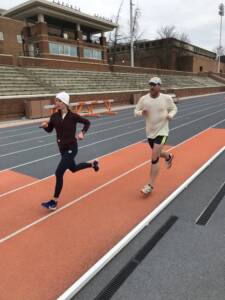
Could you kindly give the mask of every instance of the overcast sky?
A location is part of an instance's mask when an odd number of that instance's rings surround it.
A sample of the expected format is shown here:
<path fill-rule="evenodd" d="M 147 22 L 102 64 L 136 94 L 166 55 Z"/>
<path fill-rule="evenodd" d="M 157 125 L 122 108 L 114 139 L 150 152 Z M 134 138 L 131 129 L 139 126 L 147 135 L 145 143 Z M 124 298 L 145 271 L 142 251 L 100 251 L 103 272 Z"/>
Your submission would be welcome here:
<path fill-rule="evenodd" d="M 184 0 L 159 0 L 155 1 L 147 0 L 133 0 L 134 6 L 139 8 L 141 13 L 140 20 L 140 32 L 143 32 L 142 38 L 149 39 L 155 39 L 157 36 L 157 30 L 163 26 L 175 26 L 178 33 L 186 33 L 188 36 L 191 43 L 197 46 L 207 49 L 211 51 L 217 47 L 219 43 L 219 31 L 220 17 L 218 14 L 218 6 L 222 1 L 202 0 L 196 0 L 192 1 Z M 82 12 L 87 13 L 92 15 L 96 14 L 110 18 L 117 15 L 120 4 L 122 0 L 63 0 L 65 1 L 60 0 L 61 3 L 72 5 L 80 8 Z M 127 25 L 129 21 L 129 6 L 130 0 L 124 0 L 124 2 L 121 13 L 121 22 L 123 31 L 126 32 L 128 29 Z M 24 2 L 23 0 L 12 0 L 8 1 L 4 0 L 0 0 L 0 8 L 5 9 L 9 9 Z M 224 25 L 222 29 L 222 46 L 224 46 L 225 36 L 225 21 L 223 17 Z"/>

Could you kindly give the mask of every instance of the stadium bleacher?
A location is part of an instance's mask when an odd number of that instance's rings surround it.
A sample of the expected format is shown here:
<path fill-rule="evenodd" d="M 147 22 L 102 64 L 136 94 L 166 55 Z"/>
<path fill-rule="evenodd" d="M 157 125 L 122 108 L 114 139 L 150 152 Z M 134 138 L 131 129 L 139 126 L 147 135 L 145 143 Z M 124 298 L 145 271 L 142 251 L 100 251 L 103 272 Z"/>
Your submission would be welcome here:
<path fill-rule="evenodd" d="M 24 68 L 0 66 L 0 96 L 27 95 L 38 95 L 54 93 L 61 90 L 65 90 L 69 93 L 116 91 L 143 90 L 148 89 L 148 79 L 157 74 L 141 73 L 130 73 L 108 72 L 86 71 L 76 69 L 76 70 L 53 69 L 37 68 Z M 223 86 L 224 84 L 206 76 L 190 75 L 158 75 L 162 78 L 163 84 L 163 88 L 168 89 L 176 89 L 214 87 Z"/>

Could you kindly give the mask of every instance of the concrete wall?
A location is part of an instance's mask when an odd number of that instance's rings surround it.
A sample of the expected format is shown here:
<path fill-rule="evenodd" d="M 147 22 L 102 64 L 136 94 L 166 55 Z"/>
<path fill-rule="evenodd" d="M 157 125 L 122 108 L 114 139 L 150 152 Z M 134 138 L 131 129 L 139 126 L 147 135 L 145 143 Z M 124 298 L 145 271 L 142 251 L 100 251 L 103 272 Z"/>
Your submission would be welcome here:
<path fill-rule="evenodd" d="M 17 65 L 23 67 L 36 67 L 43 68 L 66 69 L 78 69 L 90 71 L 111 72 L 120 72 L 127 73 L 125 72 L 134 73 L 143 73 L 156 74 L 161 75 L 159 74 L 182 75 L 193 75 L 192 72 L 179 71 L 173 70 L 162 69 L 142 67 L 136 67 L 132 68 L 129 66 L 119 65 L 115 65 L 111 66 L 108 64 L 100 64 L 95 61 L 82 62 L 63 59 L 36 58 L 24 57 L 17 57 Z"/>
<path fill-rule="evenodd" d="M 214 60 L 211 60 L 206 57 L 200 56 L 194 56 L 193 59 L 193 73 L 200 72 L 200 67 L 202 67 L 202 71 L 205 72 L 209 72 L 209 71 L 213 72 L 217 72 L 217 68 L 218 62 Z M 220 65 L 220 69 L 223 73 L 225 70 L 225 64 L 223 63 L 221 63 Z"/>
<path fill-rule="evenodd" d="M 29 114 L 26 116 L 32 118 L 32 112 L 36 118 L 37 118 L 46 116 L 46 111 L 43 111 L 43 108 L 37 109 L 40 105 L 40 100 L 44 104 L 53 103 L 54 96 L 50 97 L 28 98 L 14 99 L 0 100 L 0 108 L 1 106 L 0 115 L 0 120 L 3 120 L 20 118 Z M 112 109 L 114 105 L 132 104 L 136 94 L 138 97 L 148 93 L 149 92 L 145 90 L 143 91 L 128 92 L 110 93 L 95 94 L 71 95 L 71 102 L 75 102 L 97 100 L 101 100 L 114 99 L 116 103 L 112 104 Z M 225 87 L 213 87 L 211 88 L 192 88 L 171 90 L 166 92 L 175 93 L 179 97 L 206 94 L 220 92 L 225 92 Z M 34 106 L 28 103 L 29 101 L 36 102 Z M 30 108 L 33 107 L 33 109 Z"/>

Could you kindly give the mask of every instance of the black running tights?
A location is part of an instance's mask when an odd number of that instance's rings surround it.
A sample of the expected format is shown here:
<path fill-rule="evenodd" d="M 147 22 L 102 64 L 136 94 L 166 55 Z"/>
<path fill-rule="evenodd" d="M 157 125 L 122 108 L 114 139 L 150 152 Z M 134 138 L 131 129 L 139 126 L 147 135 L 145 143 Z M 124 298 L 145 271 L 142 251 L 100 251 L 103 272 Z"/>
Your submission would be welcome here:
<path fill-rule="evenodd" d="M 77 144 L 72 144 L 74 145 L 71 145 L 69 150 L 63 151 L 61 151 L 61 159 L 55 173 L 56 178 L 56 182 L 54 196 L 56 198 L 58 198 L 61 192 L 63 185 L 63 177 L 66 170 L 68 169 L 72 172 L 76 172 L 80 170 L 92 167 L 91 163 L 84 162 L 77 164 L 76 164 L 74 159 L 78 151 L 78 149 Z"/>

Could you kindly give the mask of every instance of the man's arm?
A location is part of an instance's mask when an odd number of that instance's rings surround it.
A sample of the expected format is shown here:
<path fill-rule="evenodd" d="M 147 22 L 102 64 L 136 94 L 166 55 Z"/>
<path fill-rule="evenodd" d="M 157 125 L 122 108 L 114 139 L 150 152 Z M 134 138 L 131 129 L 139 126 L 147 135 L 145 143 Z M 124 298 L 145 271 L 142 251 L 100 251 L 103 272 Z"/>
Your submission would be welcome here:
<path fill-rule="evenodd" d="M 141 97 L 138 102 L 136 106 L 134 112 L 134 114 L 137 118 L 137 116 L 142 116 L 143 114 L 144 109 L 143 102 L 143 97 Z"/>
<path fill-rule="evenodd" d="M 167 99 L 168 107 L 168 113 L 167 118 L 170 120 L 172 120 L 175 115 L 176 115 L 177 111 L 177 107 L 174 102 L 172 98 L 169 96 L 168 97 L 168 101 Z"/>

